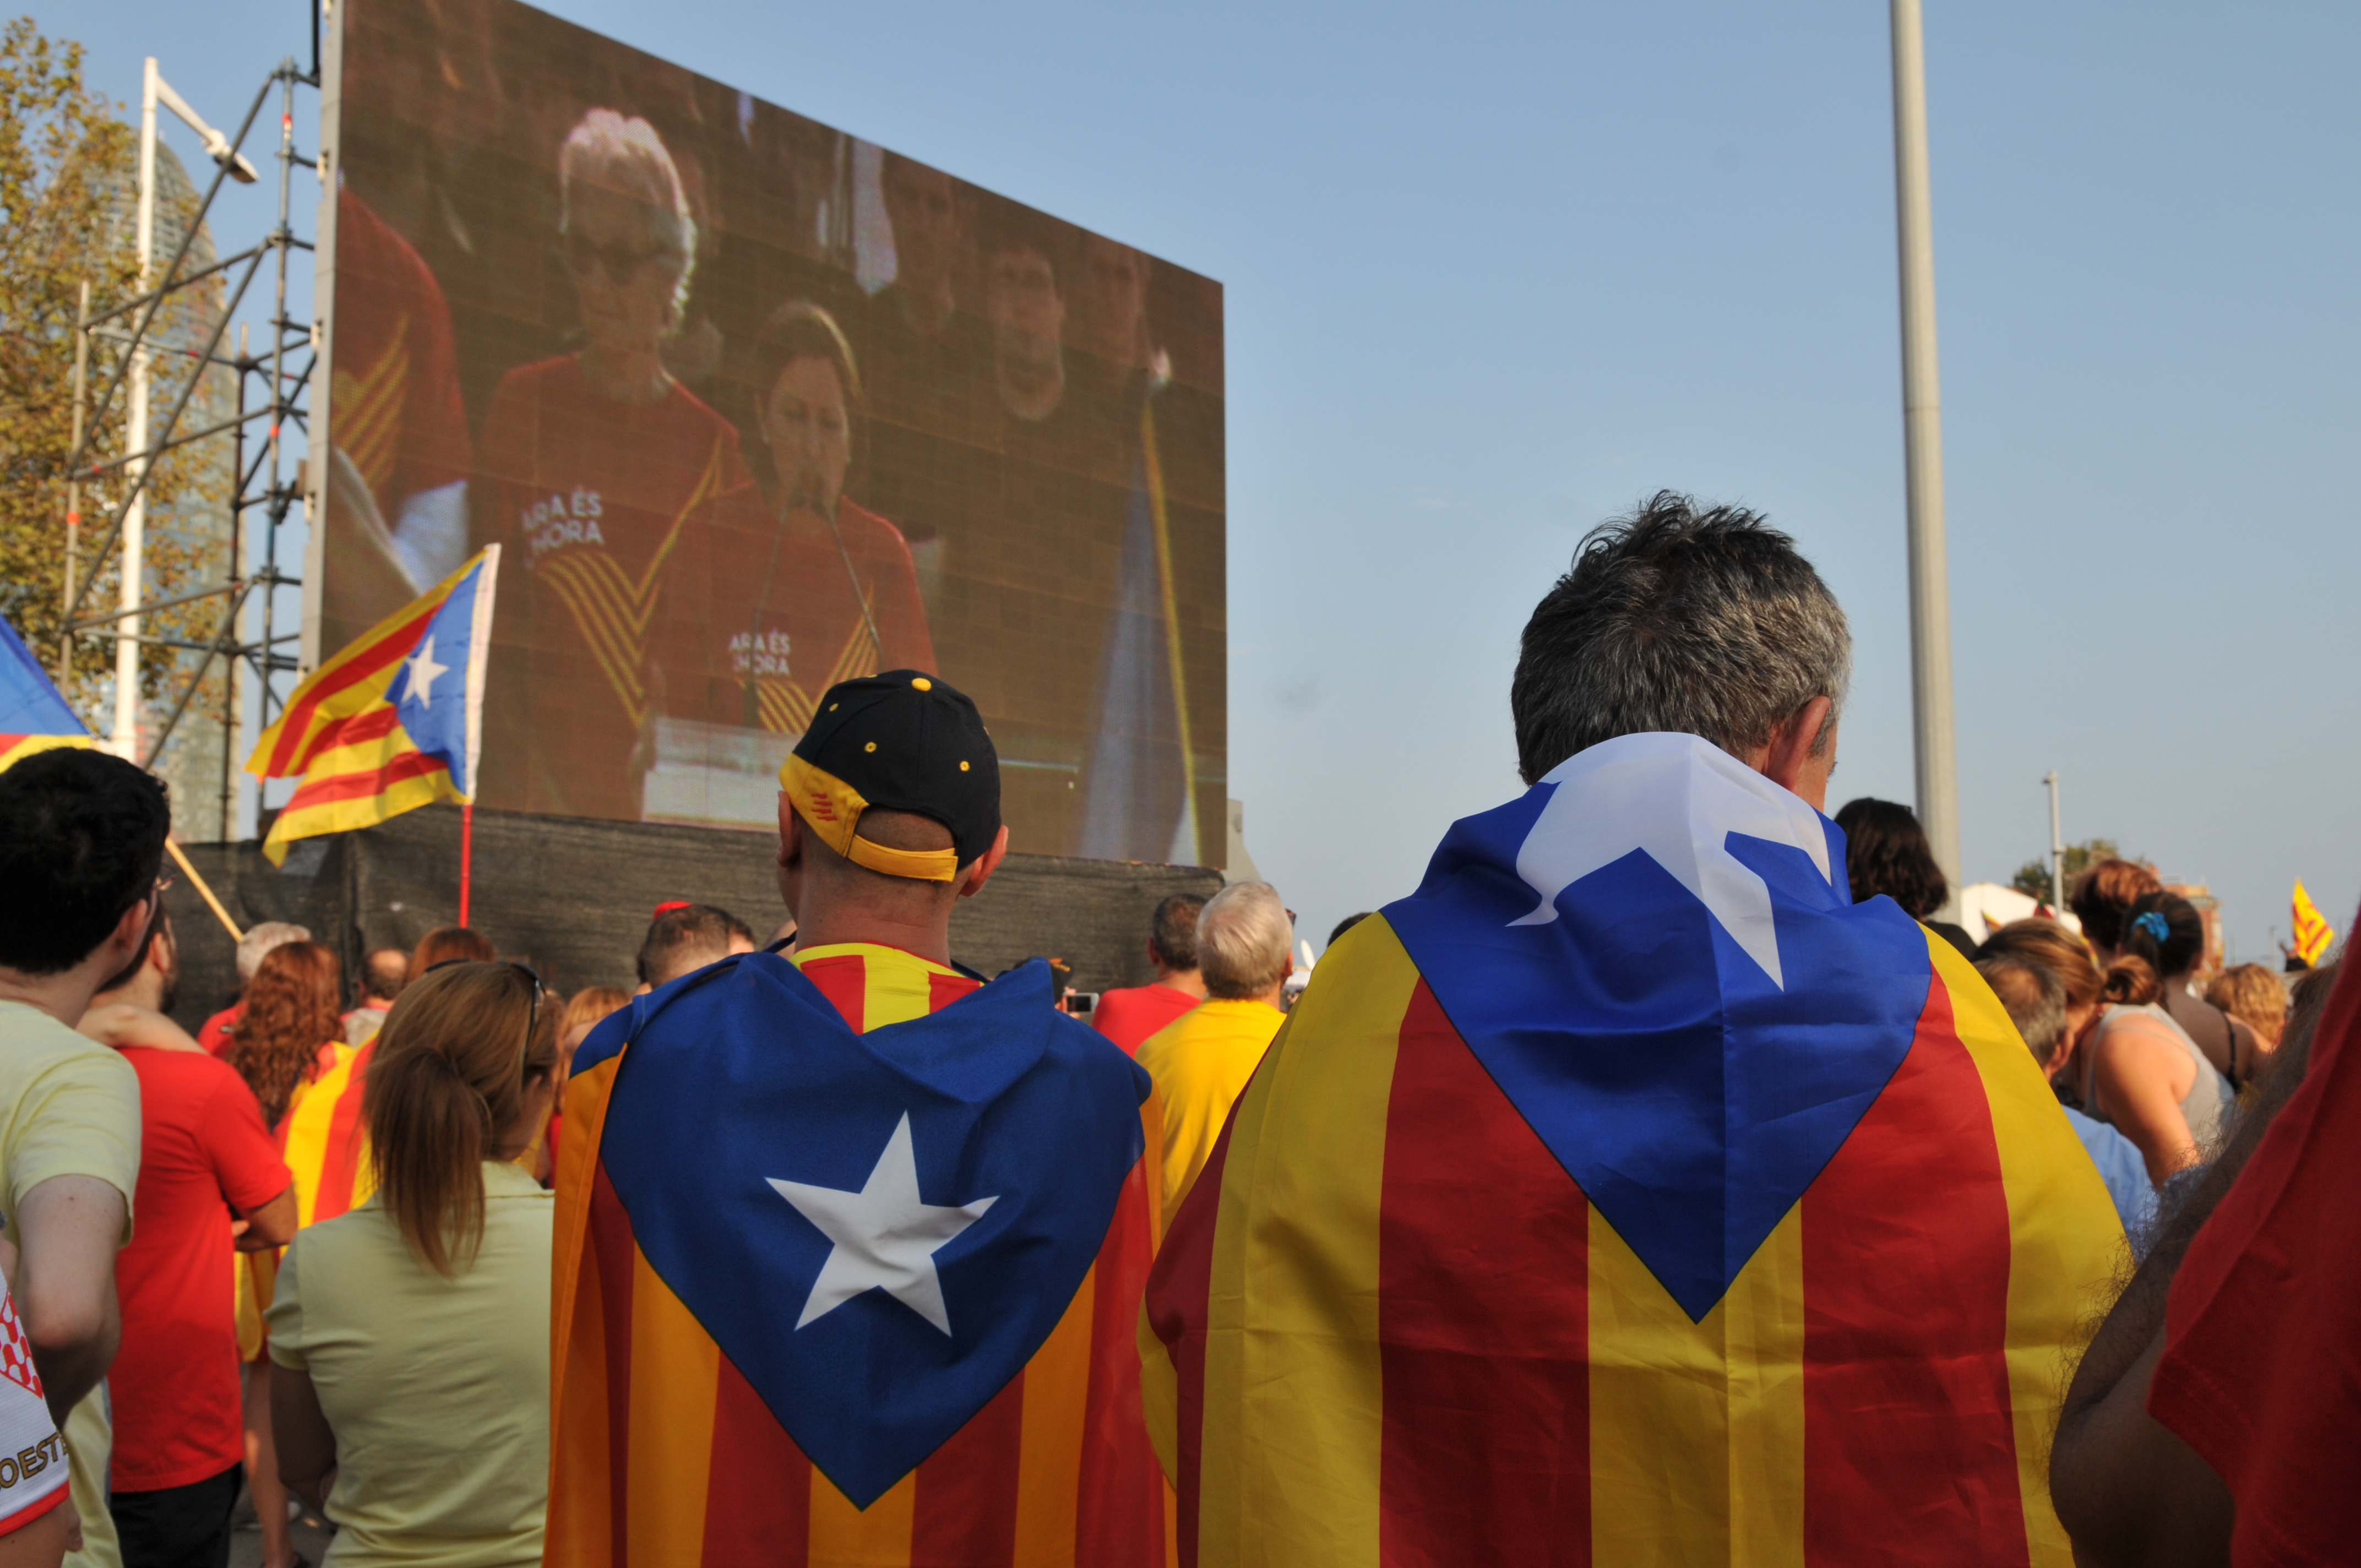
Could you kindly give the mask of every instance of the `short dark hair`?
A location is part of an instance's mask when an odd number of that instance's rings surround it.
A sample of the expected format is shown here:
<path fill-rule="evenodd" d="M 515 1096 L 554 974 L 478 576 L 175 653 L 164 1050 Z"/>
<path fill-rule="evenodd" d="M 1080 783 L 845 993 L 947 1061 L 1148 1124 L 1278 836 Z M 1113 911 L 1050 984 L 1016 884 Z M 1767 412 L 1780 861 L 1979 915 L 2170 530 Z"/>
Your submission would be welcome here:
<path fill-rule="evenodd" d="M 106 940 L 127 910 L 151 892 L 159 875 L 170 819 L 167 788 L 159 779 L 127 762 L 88 748 L 61 747 L 37 753 L 0 773 L 0 964 L 34 977 L 71 970 Z"/>
<path fill-rule="evenodd" d="M 781 375 L 793 361 L 806 357 L 825 360 L 835 369 L 849 416 L 857 419 L 865 406 L 863 386 L 853 350 L 841 327 L 828 311 L 808 300 L 796 299 L 780 305 L 763 324 L 752 351 L 752 388 L 758 408 L 766 408 Z"/>
<path fill-rule="evenodd" d="M 1365 911 L 1346 916 L 1337 923 L 1329 936 L 1329 946 L 1333 947 L 1345 933 L 1358 924 L 1371 917 L 1375 911 Z"/>
<path fill-rule="evenodd" d="M 637 958 L 637 973 L 641 981 L 653 986 L 676 976 L 676 963 L 684 955 L 711 953 L 703 962 L 711 962 L 726 955 L 732 937 L 754 946 L 753 932 L 735 916 L 717 906 L 689 904 L 663 911 L 652 922 Z"/>
<path fill-rule="evenodd" d="M 1845 618 L 1827 587 L 1788 537 L 1746 509 L 1721 505 L 1700 510 L 1690 498 L 1664 489 L 1631 514 L 1593 529 L 1524 628 L 1510 697 L 1521 776 L 1531 784 L 1584 749 L 1622 735 L 1652 731 L 1695 733 L 1734 753 L 1751 751 L 1817 696 L 1840 707 L 1849 676 L 1850 642 Z"/>
<path fill-rule="evenodd" d="M 1173 894 L 1158 903 L 1151 920 L 1151 938 L 1164 965 L 1177 971 L 1195 970 L 1199 962 L 1196 933 L 1198 917 L 1207 899 L 1194 894 Z"/>
<path fill-rule="evenodd" d="M 379 948 L 367 955 L 364 969 L 363 990 L 364 998 L 374 997 L 390 1003 L 397 999 L 410 978 L 410 955 L 398 948 Z"/>
<path fill-rule="evenodd" d="M 2068 1003 L 2065 985 L 2053 970 L 2032 958 L 2016 953 L 2001 953 L 1978 959 L 1975 965 L 2002 1004 L 2037 1062 L 2046 1068 L 2066 1034 Z"/>
<path fill-rule="evenodd" d="M 1923 919 L 1942 906 L 1949 894 L 1948 883 L 1933 856 L 1923 828 L 1908 806 L 1862 796 L 1846 804 L 1834 817 L 1847 839 L 1846 868 L 1855 903 L 1881 894 L 1889 896 L 1915 919 Z"/>

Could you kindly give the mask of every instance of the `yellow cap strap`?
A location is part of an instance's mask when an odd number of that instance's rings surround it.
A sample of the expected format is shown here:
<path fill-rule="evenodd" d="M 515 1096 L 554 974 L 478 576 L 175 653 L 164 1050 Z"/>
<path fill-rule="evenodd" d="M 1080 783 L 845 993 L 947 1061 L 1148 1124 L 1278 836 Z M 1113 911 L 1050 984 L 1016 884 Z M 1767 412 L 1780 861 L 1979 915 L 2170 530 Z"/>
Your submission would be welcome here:
<path fill-rule="evenodd" d="M 917 880 L 950 882 L 957 877 L 957 850 L 909 850 L 880 845 L 857 834 L 858 821 L 870 804 L 851 785 L 792 753 L 781 768 L 780 783 L 804 820 L 823 841 L 851 861 L 884 874 Z"/>

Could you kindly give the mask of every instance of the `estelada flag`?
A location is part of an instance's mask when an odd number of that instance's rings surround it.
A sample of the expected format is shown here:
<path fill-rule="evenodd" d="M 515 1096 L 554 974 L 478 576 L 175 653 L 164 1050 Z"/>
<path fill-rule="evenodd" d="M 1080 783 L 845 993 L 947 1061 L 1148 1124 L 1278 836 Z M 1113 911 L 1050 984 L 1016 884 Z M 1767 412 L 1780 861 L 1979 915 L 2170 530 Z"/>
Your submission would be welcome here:
<path fill-rule="evenodd" d="M 742 954 L 663 987 L 600 1024 L 578 1050 L 566 1092 L 555 1245 L 551 1492 L 544 1562 L 557 1568 L 761 1563 L 827 1568 L 979 1563 L 1151 1568 L 1165 1560 L 1164 1492 L 1140 1410 L 1133 1337 L 1150 1254 L 1141 1115 L 1147 1076 L 1116 1048 L 1055 1006 L 1048 968 L 1038 959 L 987 985 L 886 948 L 845 944 L 798 955 Z"/>
<path fill-rule="evenodd" d="M 38 751 L 61 746 L 90 746 L 93 738 L 10 625 L 0 619 L 0 770 Z"/>
<path fill-rule="evenodd" d="M 260 779 L 300 777 L 302 781 L 280 812 L 263 847 L 274 864 L 282 863 L 292 840 L 372 825 L 427 803 L 472 801 L 481 751 L 481 718 L 500 549 L 495 543 L 322 664 L 292 692 L 280 717 L 262 735 L 246 770 Z"/>
<path fill-rule="evenodd" d="M 1353 929 L 1328 955 L 1253 1080 L 1156 1260 L 1141 1333 L 1148 1417 L 1180 1490 L 1181 1561 L 1206 1564 L 1863 1563 L 2062 1565 L 2070 1553 L 2046 1492 L 2047 1444 L 2076 1326 L 2124 1239 L 2100 1179 L 2004 1011 L 1971 967 L 1885 898 L 1851 903 L 1840 830 L 1802 801 L 1695 736 L 1642 733 L 1586 749 L 1514 802 L 1454 826 L 1416 893 Z"/>
<path fill-rule="evenodd" d="M 2301 881 L 2297 879 L 2294 884 L 2291 905 L 2293 948 L 2308 966 L 2318 967 L 2334 941 L 2335 933 L 2317 909 Z M 0 744 L 5 744 L 5 737 L 0 737 Z"/>

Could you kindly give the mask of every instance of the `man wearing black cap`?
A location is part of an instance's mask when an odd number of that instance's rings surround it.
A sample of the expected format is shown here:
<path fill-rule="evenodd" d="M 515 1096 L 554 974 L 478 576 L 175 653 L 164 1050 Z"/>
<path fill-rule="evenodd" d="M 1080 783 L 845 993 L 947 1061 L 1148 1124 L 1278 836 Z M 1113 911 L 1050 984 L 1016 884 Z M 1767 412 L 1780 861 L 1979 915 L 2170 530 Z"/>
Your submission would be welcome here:
<path fill-rule="evenodd" d="M 955 900 L 979 893 L 1006 853 L 1007 829 L 1000 819 L 997 756 L 972 700 L 928 675 L 898 671 L 840 684 L 825 694 L 808 729 L 780 771 L 778 880 L 783 897 L 797 919 L 799 964 L 834 944 L 878 945 L 939 967 L 950 964 L 949 923 Z"/>
<path fill-rule="evenodd" d="M 995 752 L 972 702 L 932 674 L 904 669 L 831 686 L 781 773 L 778 884 L 799 926 L 794 955 L 738 954 L 660 987 L 599 1025 L 579 1048 L 568 1087 L 558 1194 L 552 1489 L 544 1561 L 553 1568 L 605 1568 L 632 1561 L 961 1562 L 1148 1568 L 1164 1562 L 1164 1490 L 1129 1366 L 1156 1219 L 1139 1118 L 1149 1080 L 1134 1061 L 1056 1006 L 1049 970 L 1038 959 L 988 983 L 950 960 L 950 911 L 983 887 L 1006 851 Z"/>

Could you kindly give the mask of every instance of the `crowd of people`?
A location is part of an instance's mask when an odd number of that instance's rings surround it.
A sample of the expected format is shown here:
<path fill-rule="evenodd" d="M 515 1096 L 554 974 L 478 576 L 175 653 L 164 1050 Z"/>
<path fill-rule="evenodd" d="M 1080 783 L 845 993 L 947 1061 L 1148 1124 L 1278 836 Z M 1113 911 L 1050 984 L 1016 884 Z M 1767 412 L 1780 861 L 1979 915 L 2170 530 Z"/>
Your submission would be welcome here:
<path fill-rule="evenodd" d="M 335 945 L 284 922 L 258 925 L 237 944 L 238 996 L 190 1036 L 172 1022 L 180 967 L 163 895 L 170 802 L 153 775 L 96 751 L 51 750 L 0 773 L 0 1563 L 224 1564 L 242 1489 L 251 1494 L 269 1568 L 291 1568 L 291 1497 L 334 1524 L 334 1563 L 1524 1562 L 1587 1532 L 1592 1560 L 1737 1561 L 1759 1536 L 1834 1562 L 2284 1563 L 2348 1555 L 2361 1520 L 2336 1481 L 2355 1450 L 2350 1127 L 2361 1000 L 2338 971 L 2209 970 L 2200 914 L 2132 861 L 2093 865 L 2058 910 L 1970 937 L 1938 919 L 1949 890 L 1907 807 L 1860 798 L 1822 822 L 1850 651 L 1840 611 L 1789 542 L 1750 514 L 1666 498 L 1593 535 L 1528 626 L 1512 702 L 1527 796 L 1453 828 L 1415 894 L 1342 924 L 1304 986 L 1291 911 L 1264 882 L 1163 898 L 1146 919 L 1150 983 L 1101 992 L 1085 1028 L 1041 963 L 986 981 L 950 951 L 950 910 L 983 891 L 1007 848 L 992 742 L 963 695 L 907 669 L 834 685 L 781 773 L 776 932 L 689 901 L 653 911 L 631 992 L 598 985 L 561 997 L 481 932 L 448 926 L 343 971 Z M 1752 1513 L 1741 1467 L 1785 1494 Z"/>

